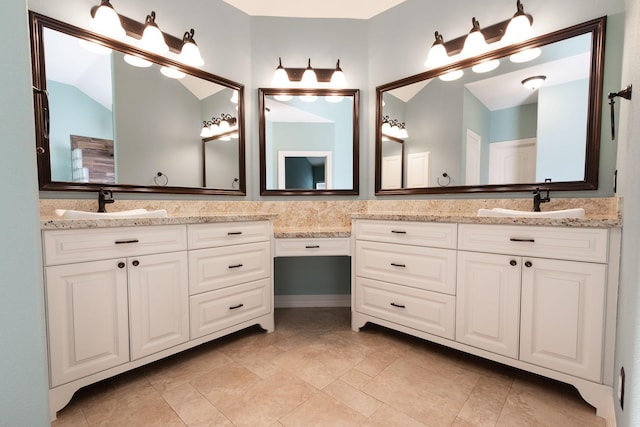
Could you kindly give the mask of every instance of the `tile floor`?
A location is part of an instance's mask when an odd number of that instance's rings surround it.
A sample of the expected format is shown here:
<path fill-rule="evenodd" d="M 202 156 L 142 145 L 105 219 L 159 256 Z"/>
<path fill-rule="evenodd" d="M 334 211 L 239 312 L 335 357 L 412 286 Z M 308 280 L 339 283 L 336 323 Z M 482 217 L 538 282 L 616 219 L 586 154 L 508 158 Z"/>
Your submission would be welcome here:
<path fill-rule="evenodd" d="M 359 426 L 376 427 L 451 426 L 458 427 L 481 426 L 601 426 L 606 424 L 572 387 L 509 368 L 373 325 L 368 325 L 358 333 L 350 331 L 350 313 L 348 308 L 319 308 L 315 309 L 276 309 L 276 331 L 270 335 L 254 327 L 80 390 L 51 426 L 270 426 Z"/>

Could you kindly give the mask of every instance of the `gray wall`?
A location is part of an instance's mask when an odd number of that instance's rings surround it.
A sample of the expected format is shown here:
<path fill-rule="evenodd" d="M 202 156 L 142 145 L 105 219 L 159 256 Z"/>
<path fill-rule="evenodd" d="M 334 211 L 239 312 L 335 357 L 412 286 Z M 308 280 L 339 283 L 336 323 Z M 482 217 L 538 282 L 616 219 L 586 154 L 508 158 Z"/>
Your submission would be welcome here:
<path fill-rule="evenodd" d="M 26 5 L 24 0 L 16 0 L 3 4 L 0 16 L 0 38 L 5 41 L 0 47 L 4 59 L 0 67 L 0 84 L 3 101 L 0 105 L 0 140 L 2 144 L 2 154 L 0 158 L 0 193 L 3 199 L 0 221 L 2 240 L 0 246 L 0 426 L 48 426 L 48 379 L 46 363 L 45 333 L 39 212 L 34 149 L 34 128 Z"/>

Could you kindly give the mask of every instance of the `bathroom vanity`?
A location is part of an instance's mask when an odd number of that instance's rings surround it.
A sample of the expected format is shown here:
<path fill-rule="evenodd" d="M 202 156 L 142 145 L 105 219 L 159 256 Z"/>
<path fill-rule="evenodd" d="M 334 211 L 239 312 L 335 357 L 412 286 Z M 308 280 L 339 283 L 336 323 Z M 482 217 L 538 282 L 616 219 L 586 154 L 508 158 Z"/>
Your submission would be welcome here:
<path fill-rule="evenodd" d="M 51 221 L 43 224 L 43 248 L 50 379 L 50 407 L 52 420 L 57 411 L 64 407 L 79 388 L 212 340 L 255 324 L 270 332 L 274 330 L 273 309 L 273 229 L 270 215 L 179 217 L 178 218 L 69 221 Z"/>
<path fill-rule="evenodd" d="M 613 410 L 612 389 L 620 239 L 620 228 L 605 228 L 596 221 L 552 220 L 547 222 L 564 226 L 514 225 L 514 218 L 501 221 L 470 218 L 463 223 L 417 215 L 354 214 L 353 224 L 352 293 L 352 327 L 355 332 L 369 321 L 472 354 L 571 384 L 577 388 L 585 400 L 598 409 L 598 415 L 607 418 Z"/>

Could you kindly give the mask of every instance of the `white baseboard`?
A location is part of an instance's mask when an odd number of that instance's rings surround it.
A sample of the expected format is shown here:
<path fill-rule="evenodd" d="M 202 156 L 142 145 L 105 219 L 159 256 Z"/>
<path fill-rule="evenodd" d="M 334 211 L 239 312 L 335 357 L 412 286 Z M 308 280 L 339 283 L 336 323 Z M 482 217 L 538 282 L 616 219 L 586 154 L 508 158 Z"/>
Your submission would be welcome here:
<path fill-rule="evenodd" d="M 313 307 L 350 307 L 351 303 L 351 295 L 347 294 L 336 294 L 332 295 L 274 295 L 274 304 L 275 308 L 290 308 Z"/>

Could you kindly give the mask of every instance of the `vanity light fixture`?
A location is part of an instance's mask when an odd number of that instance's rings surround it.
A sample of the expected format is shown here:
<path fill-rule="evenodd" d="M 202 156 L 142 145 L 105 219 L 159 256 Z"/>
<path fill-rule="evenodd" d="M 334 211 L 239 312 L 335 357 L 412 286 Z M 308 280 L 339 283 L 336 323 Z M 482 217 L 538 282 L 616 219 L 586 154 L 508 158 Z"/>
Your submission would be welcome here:
<path fill-rule="evenodd" d="M 224 112 L 220 117 L 212 117 L 211 120 L 203 121 L 203 126 L 200 135 L 203 138 L 210 138 L 216 136 L 223 135 L 226 137 L 230 137 L 237 138 L 237 124 L 238 126 L 237 118 Z"/>
<path fill-rule="evenodd" d="M 169 48 L 164 38 L 164 36 L 155 22 L 155 12 L 151 10 L 151 13 L 147 15 L 145 22 L 145 27 L 141 38 L 139 42 L 141 48 L 148 51 L 159 54 L 164 54 L 168 52 Z"/>
<path fill-rule="evenodd" d="M 194 39 L 194 30 L 193 28 L 189 31 L 184 33 L 183 38 L 183 45 L 180 53 L 178 57 L 179 61 L 187 65 L 194 66 L 198 67 L 204 65 L 204 61 L 201 55 L 198 47 Z"/>
<path fill-rule="evenodd" d="M 388 116 L 383 116 L 382 122 L 381 131 L 383 135 L 403 139 L 409 138 L 405 123 L 400 121 L 396 119 L 392 119 Z"/>
<path fill-rule="evenodd" d="M 540 88 L 546 79 L 546 75 L 538 75 L 536 76 L 528 77 L 521 82 L 524 87 L 530 90 L 534 91 Z"/>
<path fill-rule="evenodd" d="M 92 30 L 99 33 L 114 39 L 124 39 L 126 32 L 122 25 L 120 18 L 113 7 L 108 0 L 101 0 L 100 5 L 92 9 L 91 14 L 92 14 L 92 18 L 89 23 Z"/>
<path fill-rule="evenodd" d="M 129 54 L 125 54 L 124 57 L 125 62 L 133 66 L 143 68 L 150 67 L 153 63 L 140 57 Z"/>
<path fill-rule="evenodd" d="M 437 68 L 459 60 L 468 58 L 483 54 L 496 48 L 524 41 L 533 36 L 532 22 L 534 18 L 524 12 L 524 8 L 520 0 L 517 0 L 517 10 L 512 18 L 481 29 L 479 23 L 475 17 L 472 18 L 472 28 L 468 35 L 444 42 L 443 37 L 439 32 L 435 32 L 435 40 L 430 49 L 424 65 L 429 69 Z M 472 67 L 473 71 L 478 73 L 491 71 L 499 65 L 498 60 L 490 60 Z M 534 52 L 521 51 L 512 60 L 522 62 L 536 58 L 534 49 L 530 49 Z M 457 71 L 451 71 L 450 75 L 441 80 L 450 81 L 462 76 Z"/>
<path fill-rule="evenodd" d="M 287 88 L 293 87 L 306 88 L 318 88 L 343 89 L 347 87 L 347 80 L 345 74 L 340 66 L 340 60 L 338 59 L 335 68 L 313 68 L 309 58 L 306 68 L 285 68 L 282 64 L 282 60 L 279 56 L 279 62 L 272 79 L 271 83 L 274 87 Z"/>
<path fill-rule="evenodd" d="M 172 67 L 163 66 L 160 68 L 160 72 L 165 76 L 174 79 L 181 79 L 185 77 L 186 75 L 185 73 L 177 69 Z"/>

